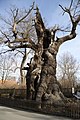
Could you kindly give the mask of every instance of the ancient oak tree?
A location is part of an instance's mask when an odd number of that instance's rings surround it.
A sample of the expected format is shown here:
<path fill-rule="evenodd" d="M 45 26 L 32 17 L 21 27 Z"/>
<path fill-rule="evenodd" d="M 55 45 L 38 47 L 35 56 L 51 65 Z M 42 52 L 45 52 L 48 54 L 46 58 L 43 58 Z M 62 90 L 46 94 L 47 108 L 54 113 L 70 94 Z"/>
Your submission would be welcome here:
<path fill-rule="evenodd" d="M 32 7 L 26 15 L 21 19 L 17 21 L 17 19 L 14 23 L 12 27 L 13 27 L 13 31 L 14 41 L 10 42 L 10 40 L 7 41 L 8 47 L 12 48 L 13 50 L 17 48 L 29 48 L 33 50 L 34 51 L 34 55 L 30 62 L 31 63 L 27 63 L 27 67 L 23 68 L 27 70 L 26 80 L 27 90 L 27 99 L 33 99 L 39 102 L 43 101 L 51 104 L 56 103 L 63 104 L 65 100 L 65 98 L 60 89 L 60 86 L 56 78 L 56 68 L 57 64 L 56 62 L 56 58 L 60 45 L 69 40 L 71 40 L 75 38 L 76 36 L 76 29 L 80 21 L 80 0 L 76 0 L 75 5 L 73 0 L 71 0 L 70 6 L 66 8 L 65 6 L 65 8 L 61 5 L 59 5 L 63 11 L 64 14 L 68 14 L 69 20 L 70 18 L 71 25 L 69 30 L 62 30 L 58 27 L 55 26 L 51 29 L 47 29 L 44 24 L 43 20 L 38 7 L 36 7 L 36 13 L 35 18 L 33 21 L 37 37 L 37 42 L 36 42 L 32 39 L 31 38 L 23 37 L 25 35 L 24 30 L 21 35 L 21 37 L 18 37 L 20 33 L 20 32 L 15 30 L 17 30 L 17 25 L 25 19 L 29 14 L 32 11 L 33 7 Z M 60 37 L 59 37 L 56 35 L 57 31 L 68 31 L 68 34 L 64 36 Z M 12 43 L 17 43 L 18 41 L 18 44 L 14 44 Z M 5 36 L 7 37 L 6 34 Z"/>
<path fill-rule="evenodd" d="M 75 56 L 73 56 L 68 52 L 67 52 L 63 54 L 59 57 L 58 64 L 57 70 L 58 68 L 57 73 L 58 71 L 57 76 L 57 78 L 60 82 L 62 87 L 65 88 L 69 88 L 76 87 L 76 86 L 78 83 L 77 82 L 79 78 L 79 75 L 80 65 L 76 59 L 73 57 Z"/>

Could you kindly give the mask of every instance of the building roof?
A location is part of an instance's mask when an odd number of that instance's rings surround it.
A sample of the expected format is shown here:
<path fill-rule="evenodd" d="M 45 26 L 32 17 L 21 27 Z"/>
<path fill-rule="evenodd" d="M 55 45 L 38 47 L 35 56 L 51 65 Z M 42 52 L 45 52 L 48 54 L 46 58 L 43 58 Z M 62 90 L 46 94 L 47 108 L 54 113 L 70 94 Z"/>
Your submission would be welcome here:
<path fill-rule="evenodd" d="M 0 80 L 0 88 L 3 89 L 8 88 L 6 89 L 10 88 L 10 89 L 15 87 L 17 84 L 18 83 L 14 80 L 7 80 L 3 81 L 3 82 L 2 84 L 2 80 Z"/>
<path fill-rule="evenodd" d="M 20 89 L 25 89 L 26 88 L 26 84 L 19 84 L 15 81 L 17 80 L 7 80 L 3 81 L 3 82 L 2 84 L 2 80 L 0 80 L 0 89 L 12 89 L 13 88 L 18 89 L 22 88 Z"/>

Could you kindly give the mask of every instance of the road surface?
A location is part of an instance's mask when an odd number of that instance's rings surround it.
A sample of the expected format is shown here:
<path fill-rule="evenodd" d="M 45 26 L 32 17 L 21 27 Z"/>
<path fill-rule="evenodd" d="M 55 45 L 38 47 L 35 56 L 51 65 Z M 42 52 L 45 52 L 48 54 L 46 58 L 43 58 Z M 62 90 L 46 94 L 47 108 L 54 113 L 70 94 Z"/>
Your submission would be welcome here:
<path fill-rule="evenodd" d="M 31 112 L 29 112 L 17 110 L 10 108 L 0 106 L 0 120 L 72 120 L 68 118 L 59 117 L 55 116 L 51 116 L 40 114 L 35 113 Z"/>

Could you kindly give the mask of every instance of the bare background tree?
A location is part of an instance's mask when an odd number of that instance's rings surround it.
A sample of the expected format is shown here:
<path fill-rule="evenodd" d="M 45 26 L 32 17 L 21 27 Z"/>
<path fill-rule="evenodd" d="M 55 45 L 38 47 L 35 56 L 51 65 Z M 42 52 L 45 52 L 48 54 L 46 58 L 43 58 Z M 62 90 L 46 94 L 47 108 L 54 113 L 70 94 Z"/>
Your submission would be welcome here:
<path fill-rule="evenodd" d="M 3 84 L 6 80 L 10 79 L 10 77 L 13 77 L 14 71 L 15 67 L 16 68 L 15 64 L 14 60 L 15 61 L 11 54 L 7 53 L 9 54 L 1 55 L 0 56 L 0 78 L 2 81 Z"/>
<path fill-rule="evenodd" d="M 20 69 L 20 83 L 22 84 L 26 83 L 26 71 L 23 70 L 23 69 L 26 65 L 27 59 L 29 55 L 32 54 L 30 49 L 29 51 L 28 49 L 28 52 L 26 48 L 24 48 L 22 52 L 22 50 L 20 51 L 21 50 L 16 50 L 18 51 L 15 55 L 19 54 L 20 57 L 22 57 L 22 59 L 20 63 L 22 64 L 17 65 L 16 71 L 18 69 Z M 29 53 L 30 53 L 31 54 L 29 54 Z M 21 55 L 20 56 L 20 54 L 21 54 Z"/>
<path fill-rule="evenodd" d="M 58 64 L 58 68 L 57 72 L 59 72 L 57 74 L 59 82 L 60 82 L 62 87 L 64 88 L 68 88 L 77 87 L 75 86 L 79 83 L 77 83 L 79 78 L 80 66 L 80 65 L 74 57 L 68 52 L 65 53 L 61 56 L 59 57 Z"/>
<path fill-rule="evenodd" d="M 9 47 L 10 48 L 4 49 L 0 52 L 0 54 L 5 53 L 12 51 L 13 52 L 14 50 L 14 56 L 16 59 L 15 55 L 16 57 L 19 53 L 19 57 L 21 53 L 21 59 L 23 60 L 19 62 L 21 62 L 20 65 L 16 66 L 16 69 L 20 69 L 20 74 L 21 84 L 23 83 L 25 78 L 24 73 L 24 71 L 22 70 L 24 66 L 27 59 L 29 53 L 32 54 L 32 50 L 28 50 L 26 47 L 20 47 L 20 48 L 16 46 L 18 45 L 23 46 L 23 44 L 25 45 L 29 40 L 30 42 L 30 39 L 34 40 L 36 42 L 37 40 L 36 35 L 33 24 L 33 20 L 32 22 L 33 17 L 31 11 L 32 13 L 33 5 L 29 11 L 23 10 L 19 10 L 18 8 L 14 7 L 10 9 L 9 14 L 10 15 L 9 19 L 6 19 L 2 17 L 1 18 L 4 23 L 6 27 L 7 28 L 3 28 L 0 30 L 0 31 L 2 34 L 0 43 L 1 43 L 2 46 L 2 43 L 5 48 L 5 45 Z M 12 48 L 14 47 L 11 47 L 11 45 L 16 47 Z M 2 30 L 3 29 L 4 29 L 4 31 Z"/>

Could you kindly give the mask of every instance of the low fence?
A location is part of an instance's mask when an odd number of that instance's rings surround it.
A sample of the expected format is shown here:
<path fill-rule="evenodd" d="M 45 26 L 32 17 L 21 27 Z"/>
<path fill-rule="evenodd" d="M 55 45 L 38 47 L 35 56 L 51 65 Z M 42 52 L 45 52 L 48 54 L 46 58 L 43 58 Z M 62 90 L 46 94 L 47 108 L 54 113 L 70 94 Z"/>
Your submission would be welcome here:
<path fill-rule="evenodd" d="M 26 89 L 0 89 L 0 105 L 11 107 L 23 109 L 28 110 L 32 110 L 34 111 L 43 113 L 48 114 L 55 115 L 64 116 L 76 119 L 76 118 L 79 119 L 80 119 L 80 103 L 79 103 L 80 101 L 77 100 L 76 103 L 74 100 L 72 103 L 66 104 L 63 106 L 55 105 L 57 106 L 53 105 L 40 103 L 32 100 L 32 101 L 24 99 L 26 98 Z M 68 92 L 64 92 L 67 91 L 66 88 L 65 91 L 63 92 L 67 93 Z M 39 104 L 41 107 L 41 109 L 39 109 Z"/>
<path fill-rule="evenodd" d="M 10 97 L 15 96 L 13 97 L 18 97 L 25 98 L 26 96 L 26 89 L 16 89 L 12 88 L 14 89 L 0 89 L 0 96 L 5 95 Z M 69 98 L 72 98 L 73 96 L 72 92 L 72 88 L 62 88 L 62 91 L 65 96 Z M 77 91 L 77 88 L 75 88 L 75 91 Z M 79 90 L 80 90 L 80 89 L 79 88 Z"/>
<path fill-rule="evenodd" d="M 22 98 L 22 99 L 26 97 L 26 89 L 16 89 L 12 88 L 14 89 L 0 89 L 0 97 L 5 97 L 12 98 L 10 97 L 18 98 Z"/>
<path fill-rule="evenodd" d="M 56 105 L 56 106 L 48 104 L 45 104 L 34 101 L 20 99 L 16 99 L 6 98 L 1 98 L 0 96 L 0 105 L 5 106 L 7 106 L 13 108 L 17 108 L 27 110 L 29 110 L 42 113 L 53 115 L 62 116 L 68 117 L 76 119 L 80 119 L 80 104 L 74 103 L 67 104 L 63 106 L 60 106 Z M 38 107 L 41 106 L 41 108 Z"/>
<path fill-rule="evenodd" d="M 18 97 L 21 98 L 25 98 L 26 96 L 26 89 L 16 89 L 12 88 L 14 89 L 0 89 L 0 96 L 13 97 L 11 96 L 18 98 Z M 73 97 L 72 94 L 72 89 L 70 88 L 66 89 L 68 88 L 63 88 L 62 90 L 63 94 L 67 97 Z"/>

